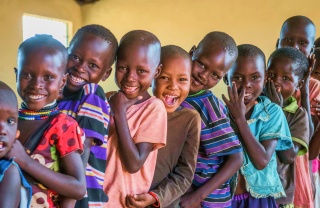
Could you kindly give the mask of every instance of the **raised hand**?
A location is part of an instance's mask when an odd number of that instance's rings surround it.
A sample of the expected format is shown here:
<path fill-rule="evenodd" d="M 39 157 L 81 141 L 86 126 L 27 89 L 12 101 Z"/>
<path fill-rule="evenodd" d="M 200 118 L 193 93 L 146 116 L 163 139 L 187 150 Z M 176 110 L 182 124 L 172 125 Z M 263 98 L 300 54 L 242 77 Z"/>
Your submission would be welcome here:
<path fill-rule="evenodd" d="M 114 113 L 117 112 L 121 111 L 125 111 L 126 112 L 128 108 L 135 104 L 137 102 L 142 99 L 142 96 L 139 96 L 135 98 L 129 99 L 128 99 L 122 91 L 118 91 L 111 96 L 108 101 L 111 108 Z"/>
<path fill-rule="evenodd" d="M 269 80 L 268 78 L 267 83 L 264 89 L 264 92 L 269 99 L 274 103 L 278 104 L 281 108 L 283 105 L 283 99 L 280 88 L 278 89 L 276 89 L 276 88 L 273 81 L 270 78 Z"/>

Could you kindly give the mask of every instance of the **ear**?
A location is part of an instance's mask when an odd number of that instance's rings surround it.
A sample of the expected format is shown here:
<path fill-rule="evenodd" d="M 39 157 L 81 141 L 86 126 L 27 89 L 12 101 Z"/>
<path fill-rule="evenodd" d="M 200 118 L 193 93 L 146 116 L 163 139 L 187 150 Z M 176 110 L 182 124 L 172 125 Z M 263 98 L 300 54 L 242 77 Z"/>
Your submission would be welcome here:
<path fill-rule="evenodd" d="M 276 49 L 278 49 L 279 43 L 280 39 L 279 41 L 279 37 L 276 42 Z"/>
<path fill-rule="evenodd" d="M 313 45 L 310 51 L 310 55 L 312 55 L 313 54 L 315 49 L 315 45 Z"/>
<path fill-rule="evenodd" d="M 298 84 L 295 90 L 297 90 L 301 88 L 304 82 L 304 80 L 300 80 L 299 79 Z"/>
<path fill-rule="evenodd" d="M 18 139 L 20 135 L 20 130 L 17 130 L 16 132 L 15 139 Z"/>
<path fill-rule="evenodd" d="M 154 78 L 156 78 L 160 75 L 163 65 L 161 64 L 159 64 L 156 70 L 156 72 Z"/>
<path fill-rule="evenodd" d="M 17 68 L 14 67 L 14 69 L 16 81 L 17 83 L 17 72 L 18 74 L 17 70 L 18 72 Z"/>
<path fill-rule="evenodd" d="M 62 81 L 61 79 L 61 84 L 59 88 L 60 91 L 62 91 L 64 86 L 65 86 L 67 77 L 68 74 L 63 74 Z"/>
<path fill-rule="evenodd" d="M 108 68 L 110 69 L 106 69 L 108 70 L 106 71 L 101 79 L 103 81 L 105 81 L 110 75 L 112 71 L 112 67 Z"/>
<path fill-rule="evenodd" d="M 225 74 L 223 78 L 224 83 L 227 85 L 229 85 L 227 74 Z"/>
<path fill-rule="evenodd" d="M 196 51 L 197 47 L 194 45 L 193 45 L 189 52 L 189 54 L 191 57 L 192 58 L 195 51 Z"/>

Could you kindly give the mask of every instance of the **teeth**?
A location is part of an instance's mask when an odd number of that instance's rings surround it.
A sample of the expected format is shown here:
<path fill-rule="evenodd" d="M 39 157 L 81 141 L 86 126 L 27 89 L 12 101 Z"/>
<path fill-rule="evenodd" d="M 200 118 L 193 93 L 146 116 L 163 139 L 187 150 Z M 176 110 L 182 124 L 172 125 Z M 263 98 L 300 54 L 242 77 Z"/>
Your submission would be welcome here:
<path fill-rule="evenodd" d="M 81 83 L 86 81 L 85 80 L 81 78 L 75 77 L 72 75 L 70 75 L 70 76 L 72 80 L 73 81 L 77 83 Z"/>
<path fill-rule="evenodd" d="M 0 149 L 4 148 L 3 147 L 3 142 L 0 142 Z"/>
<path fill-rule="evenodd" d="M 138 88 L 136 87 L 131 87 L 123 85 L 127 92 L 133 92 Z"/>
<path fill-rule="evenodd" d="M 35 100 L 40 99 L 44 97 L 44 95 L 29 95 L 30 98 Z"/>

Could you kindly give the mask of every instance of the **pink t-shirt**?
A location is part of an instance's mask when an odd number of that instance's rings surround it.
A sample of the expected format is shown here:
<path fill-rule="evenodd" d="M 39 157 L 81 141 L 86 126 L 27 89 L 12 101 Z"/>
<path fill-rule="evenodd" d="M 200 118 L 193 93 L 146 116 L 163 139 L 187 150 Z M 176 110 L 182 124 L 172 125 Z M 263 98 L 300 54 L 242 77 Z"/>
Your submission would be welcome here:
<path fill-rule="evenodd" d="M 315 105 L 318 103 L 313 100 L 316 98 L 319 100 L 320 100 L 320 81 L 317 80 L 312 77 L 310 77 L 309 86 L 309 97 L 310 105 Z M 294 97 L 295 97 L 297 101 L 299 106 L 301 106 L 301 93 L 299 89 L 295 94 Z M 315 108 L 311 108 L 311 115 L 313 115 L 319 117 L 317 114 L 316 110 Z"/>
<path fill-rule="evenodd" d="M 137 172 L 133 174 L 129 173 L 122 164 L 119 153 L 118 144 L 118 138 L 115 129 L 114 121 L 111 119 L 109 133 L 109 139 L 107 147 L 107 165 L 105 173 L 103 189 L 109 198 L 108 204 L 107 202 L 104 207 L 125 207 L 125 197 L 129 194 L 138 194 L 148 192 L 152 182 L 157 158 L 158 149 L 165 146 L 166 142 L 167 128 L 167 113 L 163 103 L 158 99 L 153 96 L 147 100 L 139 104 L 130 107 L 127 112 L 128 125 L 135 144 L 143 142 L 154 143 L 153 151 L 150 153 L 141 169 Z"/>
<path fill-rule="evenodd" d="M 295 184 L 294 201 L 294 205 L 295 207 L 304 208 L 312 208 L 313 206 L 313 192 L 311 184 L 311 180 L 309 168 L 309 159 L 308 154 L 307 154 L 300 156 L 296 157 L 296 170 L 295 168 L 296 174 Z"/>

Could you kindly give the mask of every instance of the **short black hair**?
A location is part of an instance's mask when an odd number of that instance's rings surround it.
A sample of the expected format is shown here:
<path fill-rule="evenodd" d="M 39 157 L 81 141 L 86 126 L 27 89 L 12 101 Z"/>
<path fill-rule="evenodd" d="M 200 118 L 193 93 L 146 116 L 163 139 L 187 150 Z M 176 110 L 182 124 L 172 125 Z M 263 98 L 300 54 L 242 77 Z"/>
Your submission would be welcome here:
<path fill-rule="evenodd" d="M 280 36 L 281 36 L 283 29 L 286 24 L 290 24 L 295 25 L 299 24 L 312 25 L 314 29 L 314 31 L 312 35 L 311 33 L 312 37 L 312 41 L 314 41 L 315 36 L 316 32 L 316 27 L 315 25 L 308 17 L 300 15 L 296 15 L 298 16 L 293 16 L 284 21 L 284 23 L 282 25 L 280 32 Z"/>
<path fill-rule="evenodd" d="M 278 49 L 271 54 L 268 60 L 268 66 L 272 60 L 276 58 L 287 58 L 292 60 L 297 66 L 296 70 L 295 68 L 295 73 L 299 78 L 299 80 L 302 80 L 306 73 L 307 73 L 309 65 L 307 57 L 300 51 L 298 49 L 290 47 L 284 47 Z"/>
<path fill-rule="evenodd" d="M 215 31 L 211 32 L 209 32 L 200 42 L 198 45 L 198 47 L 211 47 L 214 45 L 219 45 L 225 49 L 231 56 L 235 56 L 236 59 L 238 55 L 238 52 L 236 44 L 233 38 L 229 35 L 223 32 Z"/>
<path fill-rule="evenodd" d="M 137 43 L 141 45 L 141 46 L 145 46 L 152 47 L 153 52 L 154 56 L 154 60 L 157 64 L 158 66 L 160 62 L 161 50 L 161 44 L 158 38 L 152 33 L 147 31 L 141 30 L 134 30 L 127 33 L 121 38 L 118 49 L 117 54 L 121 53 L 121 49 L 122 50 L 130 45 L 134 43 Z"/>
<path fill-rule="evenodd" d="M 180 47 L 175 45 L 167 45 L 162 47 L 161 48 L 161 62 L 167 58 L 176 57 L 181 57 L 192 62 L 190 54 L 187 51 Z"/>
<path fill-rule="evenodd" d="M 316 47 L 318 48 L 315 48 L 314 52 L 316 61 L 318 62 L 319 61 L 320 63 L 320 47 Z"/>
<path fill-rule="evenodd" d="M 91 25 L 86 25 L 77 30 L 76 34 L 75 34 L 70 42 L 69 46 L 71 46 L 78 38 L 82 38 L 85 35 L 90 34 L 101 38 L 106 41 L 110 44 L 112 50 L 111 53 L 110 62 L 110 66 L 114 61 L 115 59 L 118 46 L 118 42 L 116 38 L 112 32 L 108 29 L 101 25 L 95 24 L 89 24 Z"/>
<path fill-rule="evenodd" d="M 320 37 L 318 38 L 314 41 L 314 44 L 315 48 L 320 47 Z"/>
<path fill-rule="evenodd" d="M 4 103 L 6 103 L 10 105 L 14 108 L 18 109 L 18 103 L 17 98 L 13 90 L 5 83 L 1 81 L 0 82 L 0 105 Z"/>
<path fill-rule="evenodd" d="M 262 58 L 264 65 L 264 69 L 266 65 L 266 60 L 265 55 L 261 49 L 256 46 L 255 46 L 251 44 L 242 44 L 237 46 L 238 50 L 238 58 L 241 57 L 250 57 L 254 58 L 258 57 Z"/>
<path fill-rule="evenodd" d="M 51 35 L 43 34 L 36 34 L 36 35 L 32 37 L 27 39 L 23 42 L 20 45 L 18 49 L 18 54 L 21 54 L 26 55 L 31 53 L 37 50 L 44 49 L 44 48 L 48 50 L 51 54 L 55 54 L 60 53 L 62 54 L 64 63 L 62 64 L 67 64 L 67 60 L 68 56 L 66 47 L 60 42 L 52 37 Z"/>

